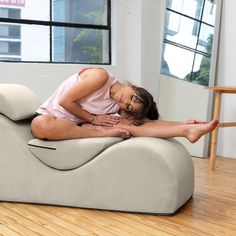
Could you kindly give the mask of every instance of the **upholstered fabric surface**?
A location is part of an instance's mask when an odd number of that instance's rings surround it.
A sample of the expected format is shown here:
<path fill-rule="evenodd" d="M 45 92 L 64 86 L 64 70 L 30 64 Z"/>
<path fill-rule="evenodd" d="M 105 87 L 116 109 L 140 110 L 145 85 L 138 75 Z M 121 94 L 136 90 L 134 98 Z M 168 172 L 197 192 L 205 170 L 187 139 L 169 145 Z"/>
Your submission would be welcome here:
<path fill-rule="evenodd" d="M 122 138 L 114 137 L 105 137 L 103 138 L 89 138 L 77 139 L 58 141 L 48 141 L 37 139 L 33 139 L 29 141 L 29 149 L 32 153 L 37 158 L 47 165 L 60 170 L 68 170 L 77 168 L 86 163 L 98 155 L 107 148 L 123 140 Z"/>
<path fill-rule="evenodd" d="M 59 170 L 46 164 L 33 155 L 29 149 L 28 142 L 33 139 L 30 129 L 30 124 L 25 121 L 21 121 L 15 122 L 0 114 L 0 147 L 1 151 L 0 166 L 0 200 L 5 201 L 28 202 L 100 209 L 161 214 L 173 214 L 191 198 L 194 187 L 194 173 L 193 164 L 190 155 L 180 143 L 174 140 L 169 140 L 143 137 L 130 139 L 115 143 L 109 146 L 104 142 L 107 147 L 98 154 L 80 166 L 69 170 Z M 67 159 L 70 160 L 70 152 L 64 152 L 65 156 L 60 156 L 57 163 L 57 155 L 48 158 L 54 158 L 54 165 L 67 165 Z M 73 159 L 78 161 L 82 158 L 81 153 L 78 148 L 73 155 Z M 92 145 L 86 149 L 93 149 Z M 59 147 L 51 145 L 51 147 Z"/>
<path fill-rule="evenodd" d="M 38 97 L 33 91 L 26 87 L 22 85 L 18 84 L 0 84 L 0 112 L 8 117 L 13 120 L 16 121 L 24 119 L 27 119 L 33 116 L 33 115 L 41 103 L 39 98 Z"/>

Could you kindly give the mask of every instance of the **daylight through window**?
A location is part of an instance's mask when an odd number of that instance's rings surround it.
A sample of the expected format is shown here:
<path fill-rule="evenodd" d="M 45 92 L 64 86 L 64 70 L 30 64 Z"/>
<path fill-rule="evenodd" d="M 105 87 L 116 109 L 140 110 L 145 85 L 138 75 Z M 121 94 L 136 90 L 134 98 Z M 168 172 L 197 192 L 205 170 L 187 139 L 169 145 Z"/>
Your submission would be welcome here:
<path fill-rule="evenodd" d="M 203 85 L 208 85 L 209 81 L 210 66 L 213 41 L 216 9 L 216 4 L 215 0 L 167 0 L 165 19 L 165 25 L 163 49 L 161 70 L 163 74 L 195 83 Z"/>
<path fill-rule="evenodd" d="M 44 62 L 67 63 L 100 64 L 111 64 L 111 31 L 110 8 L 110 0 L 39 0 L 0 0 L 0 61 Z"/>

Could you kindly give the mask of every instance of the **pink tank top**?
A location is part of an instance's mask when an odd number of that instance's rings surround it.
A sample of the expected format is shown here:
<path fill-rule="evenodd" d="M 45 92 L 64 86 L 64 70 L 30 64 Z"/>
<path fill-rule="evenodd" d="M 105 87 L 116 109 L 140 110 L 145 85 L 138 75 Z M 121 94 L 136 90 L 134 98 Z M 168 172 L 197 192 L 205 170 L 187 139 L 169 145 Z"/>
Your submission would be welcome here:
<path fill-rule="evenodd" d="M 117 103 L 110 97 L 110 88 L 117 80 L 112 74 L 108 72 L 109 73 L 109 77 L 106 84 L 101 88 L 90 95 L 86 97 L 86 99 L 80 101 L 79 103 L 82 107 L 85 110 L 92 114 L 97 114 L 95 115 L 104 114 L 111 114 L 119 112 L 119 107 Z M 37 113 L 44 114 L 42 115 L 48 114 L 52 115 L 58 118 L 64 118 L 76 124 L 83 123 L 84 121 L 77 118 L 72 114 L 59 105 L 59 101 L 62 95 L 75 84 L 80 82 L 81 78 L 79 77 L 80 72 L 73 75 L 64 81 L 48 99 L 41 105 L 37 111 Z"/>

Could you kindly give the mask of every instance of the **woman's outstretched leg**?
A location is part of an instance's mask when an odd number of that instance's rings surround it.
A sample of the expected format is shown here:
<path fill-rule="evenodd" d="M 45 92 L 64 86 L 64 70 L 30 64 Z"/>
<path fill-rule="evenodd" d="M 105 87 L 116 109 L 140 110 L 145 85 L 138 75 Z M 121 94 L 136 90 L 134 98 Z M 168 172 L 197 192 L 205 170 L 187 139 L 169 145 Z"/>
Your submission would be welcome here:
<path fill-rule="evenodd" d="M 180 122 L 164 121 L 160 120 L 152 121 L 147 121 L 143 124 L 139 126 L 136 126 L 128 123 L 126 119 L 121 118 L 120 123 L 114 127 L 117 127 L 128 130 L 132 136 L 136 137 L 139 136 L 143 136 L 163 138 L 184 137 L 188 139 L 191 143 L 193 143 L 199 140 L 199 138 L 213 131 L 216 127 L 219 121 L 215 119 L 209 122 L 190 123 Z"/>
<path fill-rule="evenodd" d="M 130 136 L 129 132 L 128 131 L 118 127 L 113 129 L 86 129 L 88 128 L 78 126 L 65 119 L 57 119 L 54 117 L 50 115 L 42 115 L 35 117 L 31 124 L 31 129 L 34 136 L 41 139 L 54 140 L 60 140 L 80 138 L 95 137 L 122 137 L 126 138 Z"/>

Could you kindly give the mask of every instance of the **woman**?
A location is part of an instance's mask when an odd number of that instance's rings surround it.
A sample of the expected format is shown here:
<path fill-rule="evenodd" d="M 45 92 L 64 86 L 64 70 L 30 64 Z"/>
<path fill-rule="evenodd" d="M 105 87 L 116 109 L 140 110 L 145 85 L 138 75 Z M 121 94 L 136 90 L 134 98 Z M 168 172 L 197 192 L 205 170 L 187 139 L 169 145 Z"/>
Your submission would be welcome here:
<path fill-rule="evenodd" d="M 31 124 L 31 128 L 34 135 L 40 139 L 57 140 L 90 137 L 117 136 L 124 137 L 129 137 L 130 133 L 126 130 L 118 127 L 110 129 L 89 129 L 79 125 L 86 122 L 94 125 L 110 127 L 119 123 L 119 117 L 112 114 L 119 113 L 126 117 L 134 123 L 139 124 L 143 123 L 145 117 L 152 120 L 160 118 L 154 101 L 152 95 L 142 88 L 123 84 L 116 80 L 114 76 L 102 68 L 84 68 L 79 73 L 72 76 L 63 82 L 48 100 L 40 106 L 36 113 L 36 115 Z"/>
<path fill-rule="evenodd" d="M 182 122 L 175 122 L 159 120 L 159 114 L 154 101 L 152 95 L 142 88 L 123 84 L 116 80 L 112 75 L 102 68 L 85 68 L 62 83 L 54 93 L 37 111 L 37 116 L 33 120 L 31 125 L 33 134 L 38 138 L 52 140 L 60 140 L 77 138 L 92 137 L 117 136 L 126 138 L 130 136 L 147 136 L 163 138 L 181 137 L 185 137 L 192 143 L 197 141 L 202 136 L 212 131 L 218 124 L 218 120 L 213 120 L 209 123 L 196 120 L 190 120 Z M 113 116 L 114 113 L 119 113 L 122 117 Z"/>

